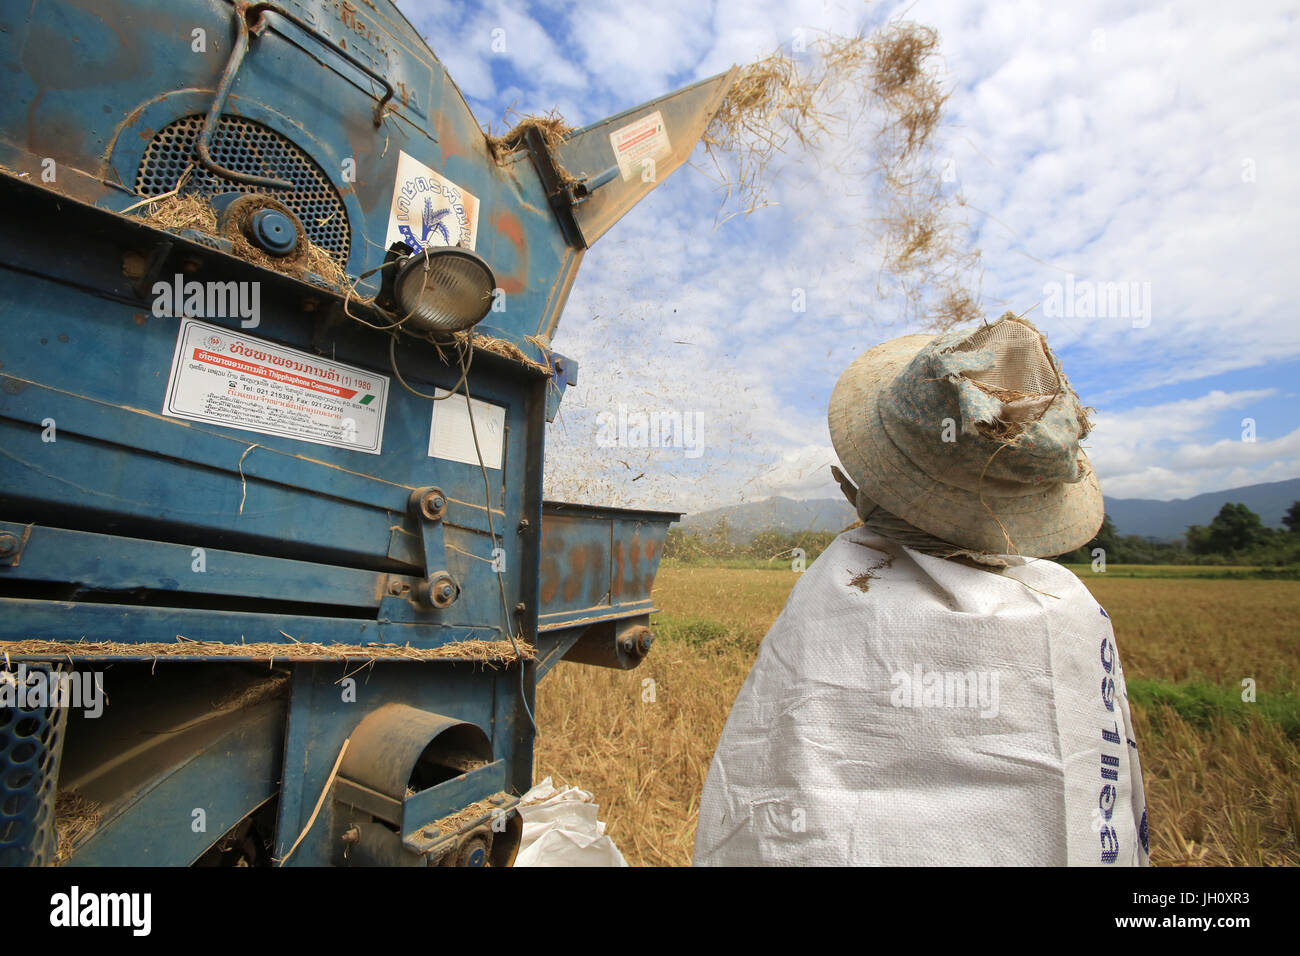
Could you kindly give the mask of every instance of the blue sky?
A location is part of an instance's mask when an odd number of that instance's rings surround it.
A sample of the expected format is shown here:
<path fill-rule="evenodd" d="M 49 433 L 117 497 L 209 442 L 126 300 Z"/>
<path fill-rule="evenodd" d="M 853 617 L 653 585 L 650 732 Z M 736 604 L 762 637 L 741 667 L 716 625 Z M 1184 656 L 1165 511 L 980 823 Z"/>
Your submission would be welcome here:
<path fill-rule="evenodd" d="M 1300 319 L 1294 275 L 1300 261 L 1300 175 L 1300 3 L 1258 2 L 1226 9 L 1215 2 L 1054 4 L 1009 0 L 868 5 L 807 0 L 668 0 L 652 5 L 504 1 L 398 0 L 464 93 L 481 124 L 501 129 L 505 114 L 559 111 L 571 125 L 582 126 L 790 44 L 800 31 L 853 32 L 902 12 L 942 35 L 943 71 L 953 90 L 937 155 L 955 171 L 984 264 L 982 290 L 988 315 L 1031 309 L 1082 399 L 1098 409 L 1089 451 L 1108 496 L 1166 498 L 1300 475 Z M 896 302 L 877 295 L 877 259 L 866 230 L 873 206 L 856 172 L 871 148 L 867 131 L 844 129 L 818 154 L 789 154 L 774 166 L 770 194 L 780 204 L 715 226 L 720 199 L 701 150 L 588 252 L 554 345 L 581 362 L 582 376 L 548 435 L 548 496 L 688 510 L 782 494 L 798 498 L 835 495 L 824 409 L 837 376 L 858 353 L 885 339 L 912 331 Z M 600 447 L 597 418 L 619 408 L 693 416 L 703 427 L 700 449 Z M 1047 314 L 1045 301 L 1070 276 L 1075 288 L 1122 282 L 1149 296 L 1149 313 L 1118 317 Z M 795 289 L 805 290 L 807 312 L 791 313 Z M 1243 419 L 1253 419 L 1255 441 L 1243 441 Z"/>

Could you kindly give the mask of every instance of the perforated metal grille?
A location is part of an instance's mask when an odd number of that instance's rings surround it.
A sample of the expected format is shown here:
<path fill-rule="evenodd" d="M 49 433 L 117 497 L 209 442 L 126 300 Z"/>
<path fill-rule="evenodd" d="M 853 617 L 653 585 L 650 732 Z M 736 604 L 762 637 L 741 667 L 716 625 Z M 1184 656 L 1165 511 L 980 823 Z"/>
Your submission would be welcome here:
<path fill-rule="evenodd" d="M 0 707 L 0 865 L 41 866 L 52 862 L 55 848 L 54 804 L 58 767 L 67 710 L 59 707 L 14 707 Z M 25 672 L 43 671 L 46 679 L 58 670 L 47 665 L 28 664 Z"/>
<path fill-rule="evenodd" d="M 270 189 L 234 182 L 205 170 L 198 164 L 195 149 L 205 118 L 197 115 L 178 120 L 159 130 L 146 149 L 137 176 L 136 191 L 145 196 L 158 196 L 173 189 L 187 166 L 195 167 L 184 191 L 208 198 L 232 191 L 267 195 L 285 204 L 299 218 L 312 242 L 344 264 L 350 252 L 350 230 L 345 206 L 324 171 L 296 145 L 273 130 L 246 118 L 223 115 L 212 138 L 210 153 L 217 164 L 237 172 L 286 180 L 293 184 L 293 190 Z"/>

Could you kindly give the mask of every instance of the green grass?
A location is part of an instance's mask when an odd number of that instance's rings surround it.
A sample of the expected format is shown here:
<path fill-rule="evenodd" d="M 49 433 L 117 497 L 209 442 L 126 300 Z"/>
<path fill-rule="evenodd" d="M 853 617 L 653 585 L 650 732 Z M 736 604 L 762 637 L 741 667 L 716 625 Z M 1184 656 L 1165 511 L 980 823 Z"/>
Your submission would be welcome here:
<path fill-rule="evenodd" d="M 1084 579 L 1100 577 L 1115 578 L 1145 578 L 1160 579 L 1183 578 L 1259 580 L 1300 580 L 1300 566 L 1287 566 L 1272 568 L 1253 566 L 1175 565 L 1107 564 L 1105 572 L 1094 572 L 1089 564 L 1072 564 L 1063 565 Z"/>
<path fill-rule="evenodd" d="M 1209 729 L 1218 717 L 1225 717 L 1241 728 L 1247 726 L 1252 715 L 1278 724 L 1290 739 L 1300 740 L 1300 696 L 1288 692 L 1270 693 L 1256 689 L 1256 700 L 1250 703 L 1242 700 L 1242 687 L 1225 687 L 1203 681 L 1171 682 L 1166 680 L 1135 678 L 1126 682 L 1130 701 L 1149 709 L 1168 707 L 1194 727 Z"/>
<path fill-rule="evenodd" d="M 656 618 L 655 629 L 656 640 L 675 641 L 693 648 L 714 647 L 721 645 L 728 645 L 736 640 L 734 632 L 723 623 L 705 618 L 677 618 L 661 615 Z"/>

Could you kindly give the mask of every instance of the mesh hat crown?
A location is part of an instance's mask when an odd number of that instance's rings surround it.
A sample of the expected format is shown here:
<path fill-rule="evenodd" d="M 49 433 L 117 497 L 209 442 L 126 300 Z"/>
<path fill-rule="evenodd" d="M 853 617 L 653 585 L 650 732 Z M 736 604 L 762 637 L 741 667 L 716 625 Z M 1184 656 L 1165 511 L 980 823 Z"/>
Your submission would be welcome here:
<path fill-rule="evenodd" d="M 829 420 L 832 439 L 844 469 L 867 497 L 887 511 L 930 534 L 972 550 L 1037 556 L 1061 554 L 1089 541 L 1101 525 L 1103 506 L 1099 483 L 1079 443 L 1089 433 L 1088 417 L 1041 333 L 1030 323 L 1008 313 L 994 324 L 936 336 L 914 335 L 888 341 L 861 355 L 841 376 L 830 399 Z"/>

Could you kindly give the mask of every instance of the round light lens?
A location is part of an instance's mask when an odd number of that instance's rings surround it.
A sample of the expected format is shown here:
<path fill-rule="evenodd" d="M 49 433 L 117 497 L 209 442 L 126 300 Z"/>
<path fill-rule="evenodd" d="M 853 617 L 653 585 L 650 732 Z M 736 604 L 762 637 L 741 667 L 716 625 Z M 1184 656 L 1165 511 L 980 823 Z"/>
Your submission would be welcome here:
<path fill-rule="evenodd" d="M 449 333 L 469 329 L 483 319 L 491 309 L 495 280 L 491 270 L 483 259 L 471 251 L 457 247 L 434 247 L 412 255 L 400 266 L 394 284 L 394 294 L 401 318 L 408 316 L 406 324 L 433 332 Z"/>

